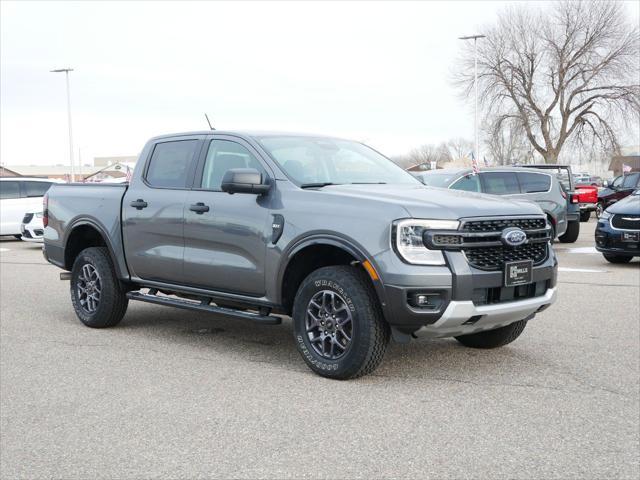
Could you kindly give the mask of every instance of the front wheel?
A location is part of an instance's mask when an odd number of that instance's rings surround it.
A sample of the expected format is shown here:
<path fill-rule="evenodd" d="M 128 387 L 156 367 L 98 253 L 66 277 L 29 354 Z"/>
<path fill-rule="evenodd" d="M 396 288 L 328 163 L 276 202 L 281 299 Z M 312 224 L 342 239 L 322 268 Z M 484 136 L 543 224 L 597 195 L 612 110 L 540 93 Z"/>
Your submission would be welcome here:
<path fill-rule="evenodd" d="M 473 334 L 459 336 L 455 337 L 460 343 L 468 347 L 482 349 L 490 349 L 500 347 L 509 344 L 519 337 L 527 324 L 527 320 L 522 320 L 500 328 Z"/>
<path fill-rule="evenodd" d="M 562 235 L 558 237 L 559 241 L 562 243 L 574 243 L 578 239 L 580 228 L 580 221 L 574 221 L 568 223 L 566 232 Z"/>
<path fill-rule="evenodd" d="M 93 247 L 83 250 L 77 257 L 73 265 L 70 286 L 72 303 L 77 316 L 85 326 L 96 328 L 102 328 L 115 326 L 121 321 L 127 309 L 128 301 L 125 291 L 116 277 L 115 270 L 107 249 L 103 247 Z"/>
<path fill-rule="evenodd" d="M 310 369 L 321 376 L 337 379 L 350 379 L 365 375 L 374 371 L 382 360 L 389 340 L 389 328 L 383 317 L 380 305 L 373 289 L 364 273 L 354 266 L 331 266 L 321 268 L 311 273 L 302 283 L 295 297 L 292 316 L 294 333 L 297 348 Z"/>
<path fill-rule="evenodd" d="M 603 255 L 606 260 L 611 263 L 618 264 L 628 263 L 632 260 L 633 256 L 608 254 L 604 253 Z"/>
<path fill-rule="evenodd" d="M 595 213 L 597 218 L 600 218 L 604 210 L 604 206 L 602 202 L 598 202 L 596 205 L 596 208 Z"/>

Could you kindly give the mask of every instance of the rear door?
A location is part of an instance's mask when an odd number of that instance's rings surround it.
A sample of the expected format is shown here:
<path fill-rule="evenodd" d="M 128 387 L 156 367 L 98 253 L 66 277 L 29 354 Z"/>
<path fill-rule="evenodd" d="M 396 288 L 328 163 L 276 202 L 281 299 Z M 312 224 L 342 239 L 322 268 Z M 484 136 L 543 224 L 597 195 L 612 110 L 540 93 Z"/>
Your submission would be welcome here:
<path fill-rule="evenodd" d="M 183 283 L 184 225 L 184 207 L 188 193 L 193 181 L 197 159 L 205 136 L 181 136 L 161 139 L 149 147 L 145 163 L 141 157 L 139 167 L 143 168 L 141 175 L 136 175 L 123 200 L 122 210 L 124 243 L 127 262 L 132 276 L 144 280 L 178 284 Z"/>
<path fill-rule="evenodd" d="M 211 290 L 257 296 L 265 294 L 265 263 L 266 245 L 270 238 L 272 219 L 269 206 L 271 194 L 263 195 L 237 193 L 232 195 L 221 191 L 220 187 L 224 172 L 234 168 L 253 168 L 272 178 L 269 167 L 251 145 L 238 137 L 217 135 L 207 140 L 198 169 L 194 189 L 189 193 L 185 208 L 185 230 L 184 276 L 186 284 Z M 202 211 L 202 207 L 208 207 L 208 211 Z"/>

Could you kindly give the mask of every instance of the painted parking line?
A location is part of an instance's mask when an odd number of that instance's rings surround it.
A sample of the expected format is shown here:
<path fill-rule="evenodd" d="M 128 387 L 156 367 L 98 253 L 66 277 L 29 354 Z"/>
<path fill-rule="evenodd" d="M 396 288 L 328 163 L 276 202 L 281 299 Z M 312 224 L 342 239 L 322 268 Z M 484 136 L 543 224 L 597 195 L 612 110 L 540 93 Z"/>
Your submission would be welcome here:
<path fill-rule="evenodd" d="M 0 252 L 6 252 L 11 250 L 7 248 L 0 248 Z"/>
<path fill-rule="evenodd" d="M 566 250 L 568 253 L 577 254 L 597 254 L 601 253 L 599 252 L 594 248 L 596 247 L 579 247 L 575 248 L 569 248 Z"/>
<path fill-rule="evenodd" d="M 559 266 L 558 271 L 563 272 L 572 272 L 593 273 L 604 273 L 608 272 L 606 270 L 590 269 L 576 268 L 564 267 L 560 267 Z"/>

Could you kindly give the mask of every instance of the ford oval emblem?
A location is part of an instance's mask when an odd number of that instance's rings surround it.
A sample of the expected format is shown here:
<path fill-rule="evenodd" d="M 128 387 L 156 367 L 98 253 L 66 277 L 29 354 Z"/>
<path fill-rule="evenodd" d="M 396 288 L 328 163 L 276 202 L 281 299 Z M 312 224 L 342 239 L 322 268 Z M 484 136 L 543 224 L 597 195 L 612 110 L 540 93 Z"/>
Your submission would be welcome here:
<path fill-rule="evenodd" d="M 525 243 L 527 239 L 526 233 L 522 230 L 514 227 L 503 230 L 501 237 L 502 242 L 506 245 L 514 247 L 521 245 Z"/>

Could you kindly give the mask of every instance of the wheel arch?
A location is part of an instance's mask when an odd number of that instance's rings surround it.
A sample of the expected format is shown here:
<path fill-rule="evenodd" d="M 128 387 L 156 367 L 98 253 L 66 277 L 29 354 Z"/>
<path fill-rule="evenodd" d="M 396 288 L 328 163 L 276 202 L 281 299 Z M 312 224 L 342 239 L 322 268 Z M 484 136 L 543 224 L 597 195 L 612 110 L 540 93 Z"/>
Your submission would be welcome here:
<path fill-rule="evenodd" d="M 361 265 L 366 261 L 370 263 L 375 272 L 379 271 L 373 260 L 364 253 L 364 248 L 357 246 L 354 242 L 336 235 L 322 234 L 317 234 L 299 240 L 293 243 L 288 249 L 283 252 L 277 278 L 277 288 L 276 297 L 278 302 L 283 308 L 286 314 L 290 314 L 297 289 L 306 276 L 313 271 L 324 266 L 351 264 Z M 379 276 L 375 281 L 365 268 L 361 267 L 365 271 L 383 309 L 385 305 L 383 285 Z"/>

